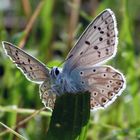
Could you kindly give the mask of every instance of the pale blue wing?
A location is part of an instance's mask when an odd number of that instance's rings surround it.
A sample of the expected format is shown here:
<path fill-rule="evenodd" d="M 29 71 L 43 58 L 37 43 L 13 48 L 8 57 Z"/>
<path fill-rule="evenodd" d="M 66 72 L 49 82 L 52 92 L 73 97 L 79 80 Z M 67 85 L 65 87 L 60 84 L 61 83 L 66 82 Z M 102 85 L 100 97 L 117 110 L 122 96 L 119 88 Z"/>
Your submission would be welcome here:
<path fill-rule="evenodd" d="M 103 63 L 114 56 L 116 54 L 117 38 L 118 33 L 116 25 L 116 20 L 114 14 L 110 9 L 106 9 L 94 19 L 86 29 L 68 55 L 66 59 L 66 63 L 64 65 L 63 72 L 69 75 L 71 72 L 73 70 L 78 67 L 88 67 L 92 66 L 99 65 L 99 63 Z"/>

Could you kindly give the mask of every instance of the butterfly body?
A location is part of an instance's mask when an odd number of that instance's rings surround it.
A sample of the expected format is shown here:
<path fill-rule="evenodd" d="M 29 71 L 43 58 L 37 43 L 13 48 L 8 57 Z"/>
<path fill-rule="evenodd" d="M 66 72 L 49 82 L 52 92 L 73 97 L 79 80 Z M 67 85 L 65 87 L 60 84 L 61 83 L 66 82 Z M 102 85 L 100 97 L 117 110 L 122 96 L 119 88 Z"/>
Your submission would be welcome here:
<path fill-rule="evenodd" d="M 51 86 L 52 85 L 51 87 L 54 92 L 55 90 L 54 94 L 58 95 L 62 95 L 64 93 L 76 93 L 80 91 L 81 91 L 78 87 L 80 86 L 76 85 L 76 81 L 75 83 L 76 80 L 74 78 L 70 78 L 66 73 L 64 73 L 62 69 L 55 67 L 50 71 L 51 80 L 52 82 Z"/>
<path fill-rule="evenodd" d="M 12 44 L 4 41 L 2 44 L 6 53 L 10 58 L 22 72 L 26 77 L 30 81 L 40 84 L 39 90 L 40 92 L 40 97 L 45 106 L 53 109 L 55 102 L 56 96 L 60 96 L 65 93 L 69 93 L 74 94 L 87 91 L 90 93 L 90 102 L 91 110 L 94 110 L 106 107 L 114 101 L 122 92 L 125 88 L 125 79 L 122 73 L 110 66 L 102 65 L 103 64 L 110 59 L 115 56 L 117 50 L 118 38 L 118 34 L 115 15 L 110 9 L 106 9 L 95 18 L 89 25 L 83 33 L 72 49 L 69 53 L 62 69 L 55 67 L 51 69 L 51 70 L 38 60 Z"/>
<path fill-rule="evenodd" d="M 60 68 L 55 67 L 50 70 L 50 78 L 49 80 L 45 80 L 40 86 L 39 89 L 40 93 L 40 97 L 42 100 L 42 101 L 46 107 L 54 108 L 54 105 L 56 96 L 60 96 L 65 93 L 66 93 L 77 94 L 75 93 L 82 91 L 82 92 L 84 91 L 78 88 L 79 86 L 77 85 L 76 87 L 76 82 L 75 84 L 74 80 L 73 80 L 68 77 L 67 76 L 64 72 L 63 74 L 62 71 Z"/>

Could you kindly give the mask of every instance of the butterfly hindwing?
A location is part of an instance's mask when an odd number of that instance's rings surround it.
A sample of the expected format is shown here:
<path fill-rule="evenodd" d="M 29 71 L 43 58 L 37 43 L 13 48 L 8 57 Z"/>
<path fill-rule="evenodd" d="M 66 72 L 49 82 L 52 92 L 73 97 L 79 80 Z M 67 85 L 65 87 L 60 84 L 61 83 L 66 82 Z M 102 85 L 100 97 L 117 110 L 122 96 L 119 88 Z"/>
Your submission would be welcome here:
<path fill-rule="evenodd" d="M 2 41 L 3 47 L 4 48 L 6 53 L 10 58 L 23 73 L 26 77 L 27 79 L 36 83 L 41 83 L 45 80 L 50 78 L 49 71 L 50 70 L 46 68 L 44 64 L 43 64 L 39 61 L 33 57 L 22 50 L 18 48 L 12 44 L 4 41 L 3 43 Z"/>
<path fill-rule="evenodd" d="M 76 82 L 76 83 L 79 87 L 83 87 L 85 88 L 81 90 L 89 91 L 91 93 L 91 97 L 90 101 L 91 109 L 96 109 L 105 107 L 113 102 L 116 98 L 118 96 L 121 94 L 125 87 L 125 79 L 123 75 L 119 72 L 113 68 L 109 66 L 97 66 L 99 67 L 83 68 L 79 68 L 75 69 L 72 73 L 73 77 L 78 77 L 75 79 L 79 79 Z"/>
<path fill-rule="evenodd" d="M 51 108 L 49 109 L 54 109 L 55 102 L 56 98 L 56 94 L 54 94 L 54 93 L 51 89 L 51 81 L 49 80 L 45 81 L 44 80 L 43 84 L 40 85 L 39 89 L 40 93 L 40 97 L 42 101 L 42 102 L 45 106 L 46 107 Z"/>

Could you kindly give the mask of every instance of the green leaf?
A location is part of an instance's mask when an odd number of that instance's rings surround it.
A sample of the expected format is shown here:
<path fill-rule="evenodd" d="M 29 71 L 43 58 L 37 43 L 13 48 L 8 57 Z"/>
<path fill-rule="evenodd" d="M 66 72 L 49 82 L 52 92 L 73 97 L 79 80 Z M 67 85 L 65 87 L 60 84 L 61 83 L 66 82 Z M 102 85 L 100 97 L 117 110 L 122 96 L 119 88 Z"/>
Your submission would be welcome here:
<path fill-rule="evenodd" d="M 89 102 L 90 98 L 90 94 L 89 93 L 85 93 L 71 94 L 67 93 L 57 98 L 54 110 L 52 116 L 49 129 L 48 132 L 47 139 L 52 140 L 84 140 L 86 135 L 88 124 L 88 123 L 90 116 L 90 106 Z"/>

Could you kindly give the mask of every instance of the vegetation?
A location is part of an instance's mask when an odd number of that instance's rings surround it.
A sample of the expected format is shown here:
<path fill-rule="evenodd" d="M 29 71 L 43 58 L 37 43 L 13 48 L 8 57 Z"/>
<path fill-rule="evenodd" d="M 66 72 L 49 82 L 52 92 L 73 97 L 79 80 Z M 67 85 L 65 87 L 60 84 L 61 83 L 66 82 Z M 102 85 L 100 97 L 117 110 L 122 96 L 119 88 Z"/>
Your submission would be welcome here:
<path fill-rule="evenodd" d="M 70 140 L 76 139 L 79 140 L 125 140 L 140 140 L 140 83 L 140 52 L 140 33 L 140 18 L 139 14 L 140 2 L 139 0 L 105 0 L 101 1 L 87 0 L 82 1 L 78 0 L 67 1 L 61 0 L 36 0 L 32 1 L 26 0 L 16 0 L 12 1 L 8 0 L 1 0 L 0 13 L 0 42 L 4 40 L 12 43 L 24 49 L 50 67 L 59 65 L 64 59 L 78 37 L 84 30 L 84 29 L 98 13 L 107 8 L 111 8 L 114 12 L 118 23 L 119 37 L 119 42 L 117 54 L 108 64 L 121 71 L 125 75 L 127 83 L 126 89 L 120 97 L 110 106 L 104 110 L 100 110 L 96 112 L 91 112 L 89 119 L 88 104 L 83 104 L 84 110 L 73 105 L 89 100 L 87 96 L 74 98 L 73 96 L 63 97 L 63 96 L 58 99 L 56 108 L 51 119 L 51 112 L 44 108 L 39 96 L 38 85 L 27 81 L 21 73 L 5 55 L 1 44 L 0 47 L 0 140 L 26 139 L 33 140 L 42 139 L 40 140 L 50 139 L 55 140 L 54 136 L 56 133 L 57 139 L 64 137 L 63 139 Z M 58 119 L 65 126 L 61 129 L 57 130 L 54 125 Z M 66 111 L 64 113 L 60 108 L 63 106 Z M 73 115 L 76 118 L 72 119 Z M 59 124 L 57 126 L 59 129 Z"/>

